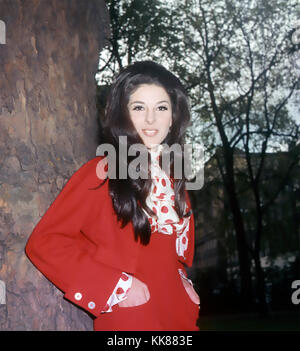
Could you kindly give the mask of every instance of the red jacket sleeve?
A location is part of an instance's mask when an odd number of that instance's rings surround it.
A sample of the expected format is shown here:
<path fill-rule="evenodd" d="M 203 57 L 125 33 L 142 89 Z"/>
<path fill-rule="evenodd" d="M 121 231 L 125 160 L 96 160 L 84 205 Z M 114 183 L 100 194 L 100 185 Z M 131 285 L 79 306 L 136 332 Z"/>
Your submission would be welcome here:
<path fill-rule="evenodd" d="M 120 277 L 122 272 L 115 268 L 106 265 L 96 259 L 97 241 L 87 237 L 81 229 L 84 223 L 95 218 L 95 213 L 101 210 L 101 203 L 105 198 L 108 202 L 108 196 L 103 193 L 104 189 L 101 187 L 96 190 L 89 190 L 89 188 L 97 186 L 100 182 L 96 175 L 96 166 L 101 157 L 96 157 L 85 164 L 72 176 L 34 229 L 27 243 L 25 251 L 32 262 L 48 279 L 64 292 L 66 298 L 96 316 L 105 309 L 105 305 Z M 106 226 L 99 225 L 99 233 L 95 233 L 96 238 Z"/>

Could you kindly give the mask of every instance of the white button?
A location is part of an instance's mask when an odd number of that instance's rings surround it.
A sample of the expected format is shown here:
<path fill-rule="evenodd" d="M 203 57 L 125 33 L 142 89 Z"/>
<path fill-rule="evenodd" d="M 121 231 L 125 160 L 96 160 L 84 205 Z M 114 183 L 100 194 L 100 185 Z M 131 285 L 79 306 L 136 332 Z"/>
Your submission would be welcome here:
<path fill-rule="evenodd" d="M 89 302 L 88 305 L 89 309 L 94 309 L 96 305 L 95 304 L 93 301 Z"/>
<path fill-rule="evenodd" d="M 81 300 L 82 298 L 82 294 L 78 292 L 77 293 L 76 292 L 74 296 L 77 301 Z"/>

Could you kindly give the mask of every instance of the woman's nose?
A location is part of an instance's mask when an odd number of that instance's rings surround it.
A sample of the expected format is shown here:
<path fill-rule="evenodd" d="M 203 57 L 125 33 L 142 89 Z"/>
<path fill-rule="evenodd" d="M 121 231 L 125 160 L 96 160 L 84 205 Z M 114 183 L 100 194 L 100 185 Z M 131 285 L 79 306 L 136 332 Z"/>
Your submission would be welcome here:
<path fill-rule="evenodd" d="M 154 111 L 150 109 L 149 108 L 146 112 L 146 121 L 148 124 L 152 124 L 154 123 L 156 118 L 155 115 L 155 111 Z"/>

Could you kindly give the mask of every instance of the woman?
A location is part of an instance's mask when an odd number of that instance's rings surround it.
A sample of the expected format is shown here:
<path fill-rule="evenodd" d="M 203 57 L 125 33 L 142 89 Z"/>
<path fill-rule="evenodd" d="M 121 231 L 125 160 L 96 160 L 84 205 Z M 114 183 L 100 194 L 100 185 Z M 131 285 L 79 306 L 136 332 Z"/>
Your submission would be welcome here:
<path fill-rule="evenodd" d="M 105 120 L 103 128 L 104 142 L 115 149 L 115 163 L 108 162 L 108 170 L 103 168 L 109 157 L 97 156 L 82 166 L 70 179 L 35 228 L 26 246 L 26 253 L 39 270 L 64 293 L 64 297 L 94 315 L 94 330 L 198 330 L 196 325 L 199 309 L 199 298 L 185 272 L 185 266 L 192 266 L 194 243 L 194 224 L 189 201 L 185 187 L 185 180 L 174 177 L 174 154 L 171 158 L 170 174 L 161 168 L 162 151 L 175 144 L 183 145 L 183 137 L 190 118 L 187 96 L 179 80 L 162 66 L 150 61 L 144 61 L 128 66 L 116 78 L 111 88 L 107 103 Z M 149 161 L 146 166 L 139 164 L 135 168 L 150 176 L 135 178 L 128 176 L 133 157 L 124 158 L 124 151 L 137 144 L 144 146 Z M 120 142 L 120 136 L 126 137 L 126 144 Z M 128 173 L 124 178 L 124 166 Z"/>

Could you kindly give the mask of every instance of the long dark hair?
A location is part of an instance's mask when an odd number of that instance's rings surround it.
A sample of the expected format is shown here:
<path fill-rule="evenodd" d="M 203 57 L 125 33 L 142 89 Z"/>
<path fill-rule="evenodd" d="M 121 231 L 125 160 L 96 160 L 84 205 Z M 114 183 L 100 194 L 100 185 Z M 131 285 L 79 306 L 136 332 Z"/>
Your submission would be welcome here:
<path fill-rule="evenodd" d="M 128 167 L 130 156 L 125 160 L 119 160 L 119 136 L 127 136 L 127 148 L 134 144 L 143 144 L 142 140 L 135 129 L 129 115 L 128 106 L 129 99 L 132 93 L 142 84 L 154 84 L 163 87 L 170 97 L 172 108 L 172 125 L 168 134 L 162 143 L 169 146 L 176 144 L 183 146 L 185 132 L 190 120 L 190 113 L 188 100 L 186 92 L 178 78 L 161 65 L 151 61 L 141 61 L 128 66 L 121 71 L 116 77 L 112 85 L 108 96 L 106 108 L 105 117 L 103 124 L 103 142 L 113 145 L 116 151 L 116 179 L 109 179 L 109 189 L 115 211 L 122 227 L 131 221 L 134 229 L 135 240 L 140 239 L 141 243 L 145 245 L 149 243 L 151 232 L 149 221 L 143 209 L 147 211 L 150 215 L 156 215 L 151 211 L 146 204 L 146 199 L 149 193 L 152 183 L 151 178 L 145 179 L 132 179 L 129 177 L 122 179 L 118 178 L 120 162 L 126 162 L 126 167 Z M 175 198 L 175 209 L 180 219 L 186 215 L 184 212 L 185 208 L 185 180 L 184 175 L 179 179 L 173 178 L 174 170 L 174 155 L 170 153 L 170 177 L 174 186 Z M 148 153 L 148 161 L 151 157 Z M 184 156 L 182 151 L 182 161 Z"/>

